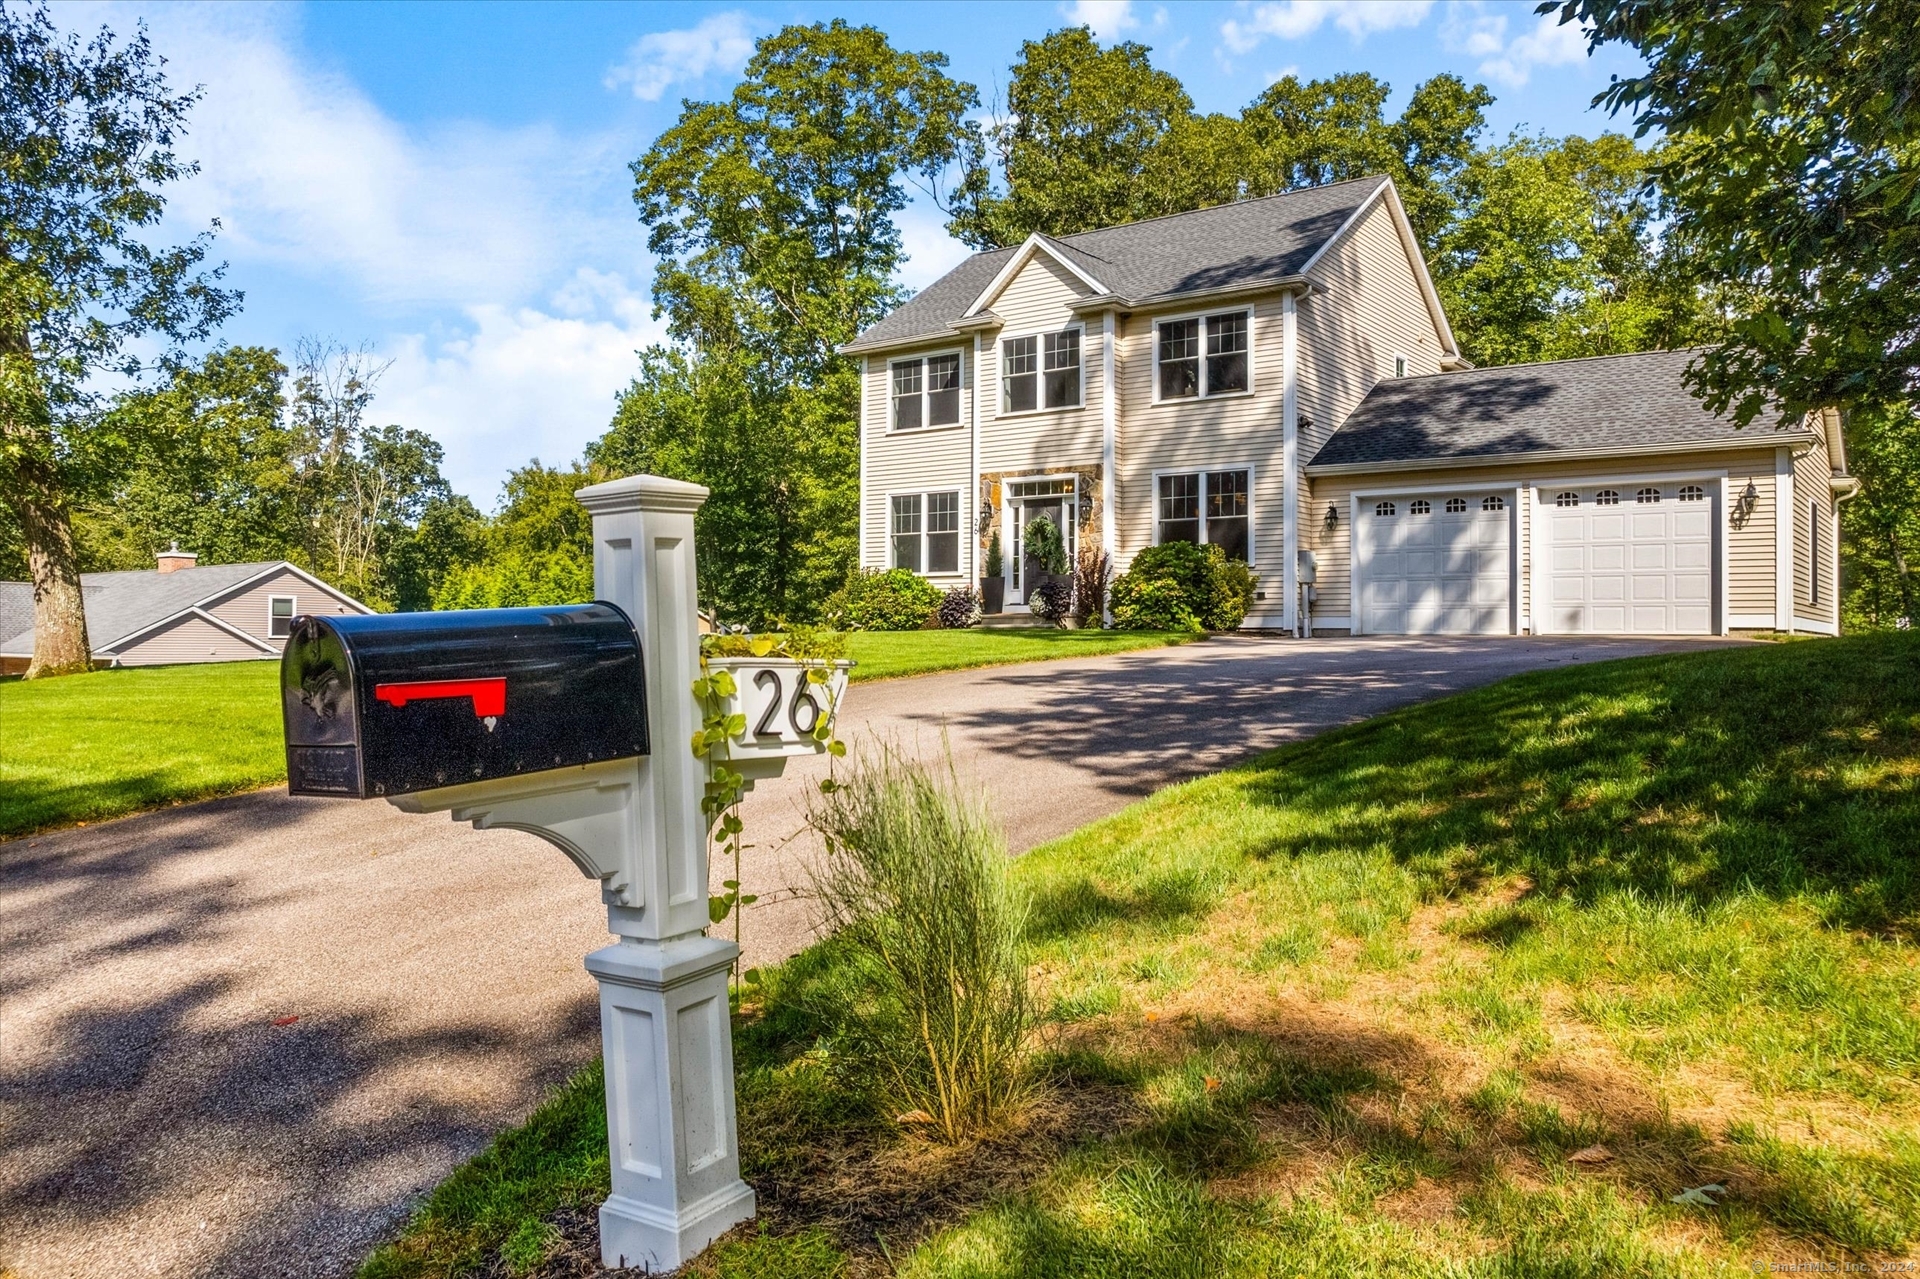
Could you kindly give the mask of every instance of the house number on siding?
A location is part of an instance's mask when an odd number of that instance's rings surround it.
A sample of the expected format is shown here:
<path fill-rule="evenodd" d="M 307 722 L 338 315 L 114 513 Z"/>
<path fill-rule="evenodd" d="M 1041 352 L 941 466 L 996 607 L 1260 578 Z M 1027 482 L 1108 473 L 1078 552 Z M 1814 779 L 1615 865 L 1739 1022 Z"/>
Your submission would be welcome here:
<path fill-rule="evenodd" d="M 809 738 L 824 711 L 815 699 L 803 671 L 791 698 L 784 698 L 783 681 L 779 672 L 772 669 L 761 669 L 752 677 L 755 688 L 772 691 L 764 711 L 752 730 L 755 737 L 784 736 L 783 730 L 774 721 L 785 703 L 787 725 L 796 737 Z"/>

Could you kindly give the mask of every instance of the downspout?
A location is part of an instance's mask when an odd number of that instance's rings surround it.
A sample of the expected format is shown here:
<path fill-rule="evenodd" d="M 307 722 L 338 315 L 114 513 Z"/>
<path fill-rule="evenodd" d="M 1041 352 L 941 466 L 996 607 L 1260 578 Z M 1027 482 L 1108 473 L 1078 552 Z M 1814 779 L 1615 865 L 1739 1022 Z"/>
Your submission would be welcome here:
<path fill-rule="evenodd" d="M 1290 290 L 1282 298 L 1283 454 L 1283 628 L 1299 636 L 1300 630 L 1298 564 L 1299 537 L 1298 522 L 1298 407 L 1296 294 Z"/>
<path fill-rule="evenodd" d="M 1112 308 L 1103 312 L 1103 349 L 1102 353 L 1103 409 L 1101 549 L 1111 560 L 1117 553 L 1117 515 L 1115 502 L 1116 482 L 1118 400 L 1115 383 L 1116 316 Z M 1111 625 L 1111 610 L 1103 597 L 1101 619 L 1103 628 Z"/>

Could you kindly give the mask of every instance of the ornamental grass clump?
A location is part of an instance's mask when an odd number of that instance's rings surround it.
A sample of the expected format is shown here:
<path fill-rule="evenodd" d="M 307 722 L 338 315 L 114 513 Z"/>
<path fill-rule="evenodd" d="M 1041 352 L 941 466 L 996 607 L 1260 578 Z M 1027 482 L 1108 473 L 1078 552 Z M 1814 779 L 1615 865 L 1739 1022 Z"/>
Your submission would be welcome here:
<path fill-rule="evenodd" d="M 1022 940 L 1027 906 L 1010 882 L 1004 838 L 981 798 L 962 789 L 950 760 L 939 768 L 909 760 L 893 747 L 866 754 L 814 803 L 809 818 L 825 843 L 825 856 L 813 875 L 815 890 L 854 974 L 858 994 L 844 1011 L 842 1035 L 903 1123 L 922 1125 L 949 1144 L 992 1127 L 1016 1109 L 1026 1094 L 1030 1005 Z"/>

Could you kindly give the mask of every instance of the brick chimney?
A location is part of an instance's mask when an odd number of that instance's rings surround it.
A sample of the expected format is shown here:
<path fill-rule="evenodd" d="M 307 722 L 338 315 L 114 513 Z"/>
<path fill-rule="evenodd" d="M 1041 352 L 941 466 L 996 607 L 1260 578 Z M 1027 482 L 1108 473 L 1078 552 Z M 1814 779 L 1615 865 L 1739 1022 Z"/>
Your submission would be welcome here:
<path fill-rule="evenodd" d="M 169 549 L 158 553 L 156 557 L 158 571 L 163 574 L 194 567 L 197 562 L 197 554 L 180 550 L 176 541 L 171 544 Z"/>

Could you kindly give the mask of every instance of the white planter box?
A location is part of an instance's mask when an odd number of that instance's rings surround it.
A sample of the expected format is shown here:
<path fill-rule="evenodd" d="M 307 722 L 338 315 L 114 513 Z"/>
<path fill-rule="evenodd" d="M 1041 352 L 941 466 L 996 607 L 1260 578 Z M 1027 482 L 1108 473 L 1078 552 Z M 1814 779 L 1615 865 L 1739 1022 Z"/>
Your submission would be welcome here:
<path fill-rule="evenodd" d="M 821 684 L 807 681 L 807 664 L 785 657 L 730 656 L 706 658 L 708 673 L 730 672 L 737 691 L 726 703 L 726 714 L 744 716 L 744 732 L 726 743 L 727 764 L 750 781 L 780 775 L 788 758 L 824 753 L 827 746 L 811 734 L 821 718 L 837 714 L 843 704 L 852 662 L 843 660 L 831 664 L 828 682 Z"/>

